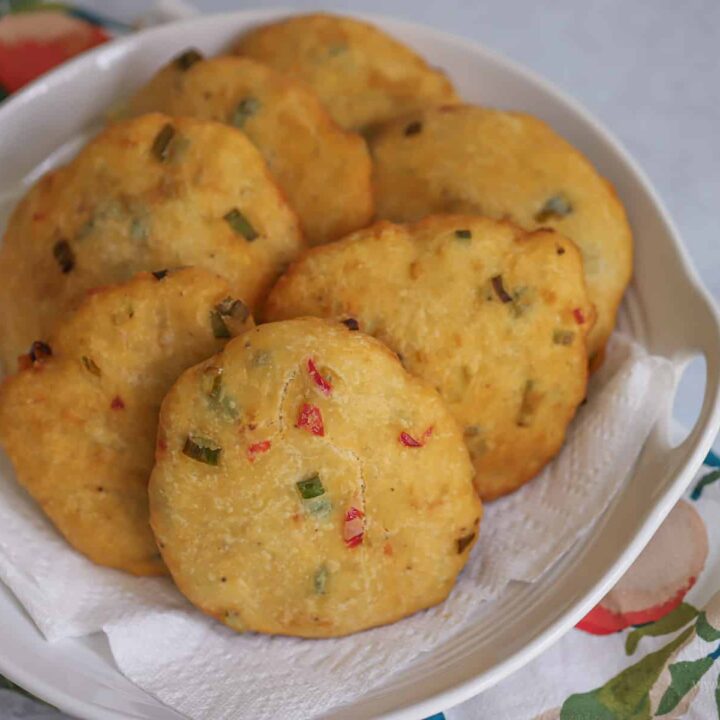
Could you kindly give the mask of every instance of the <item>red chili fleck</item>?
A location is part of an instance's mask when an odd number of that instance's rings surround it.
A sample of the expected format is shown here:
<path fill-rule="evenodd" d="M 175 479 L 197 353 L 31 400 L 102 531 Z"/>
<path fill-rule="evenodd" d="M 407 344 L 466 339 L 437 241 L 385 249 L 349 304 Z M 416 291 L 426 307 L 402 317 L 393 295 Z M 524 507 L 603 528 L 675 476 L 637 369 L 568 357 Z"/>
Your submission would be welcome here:
<path fill-rule="evenodd" d="M 45 213 L 41 212 L 34 212 L 32 216 L 32 220 L 35 221 L 41 221 L 45 219 L 46 215 Z"/>
<path fill-rule="evenodd" d="M 578 324 L 582 324 L 585 323 L 585 318 L 584 314 L 580 308 L 576 308 L 572 310 L 574 318 Z"/>
<path fill-rule="evenodd" d="M 120 396 L 115 396 L 111 403 L 111 409 L 116 410 L 121 410 L 125 408 L 125 405 L 123 401 Z"/>
<path fill-rule="evenodd" d="M 323 421 L 320 409 L 316 406 L 304 402 L 300 410 L 296 424 L 297 428 L 304 428 L 313 435 L 324 436 L 324 428 Z"/>
<path fill-rule="evenodd" d="M 159 438 L 157 443 L 157 447 L 159 451 L 163 452 L 168 449 L 167 448 L 167 443 L 165 439 L 166 438 Z"/>
<path fill-rule="evenodd" d="M 392 545 L 388 542 L 386 542 L 383 549 L 384 554 L 388 556 L 393 556 L 393 550 Z"/>
<path fill-rule="evenodd" d="M 308 358 L 307 363 L 307 370 L 314 382 L 323 393 L 328 396 L 332 393 L 332 386 L 330 382 L 320 374 L 312 358 Z"/>
<path fill-rule="evenodd" d="M 271 440 L 265 440 L 253 444 L 248 447 L 247 451 L 247 455 L 250 462 L 254 462 L 257 455 L 264 453 L 270 449 L 271 445 Z"/>
<path fill-rule="evenodd" d="M 364 529 L 362 520 L 364 513 L 360 510 L 354 507 L 350 507 L 345 515 L 345 522 L 343 530 L 343 538 L 347 547 L 352 548 L 362 544 L 364 537 Z"/>
<path fill-rule="evenodd" d="M 400 433 L 399 440 L 404 446 L 415 448 L 424 446 L 425 442 L 429 439 L 433 432 L 434 428 L 432 425 L 426 429 L 422 435 L 420 440 L 416 439 L 408 433 L 404 431 Z"/>

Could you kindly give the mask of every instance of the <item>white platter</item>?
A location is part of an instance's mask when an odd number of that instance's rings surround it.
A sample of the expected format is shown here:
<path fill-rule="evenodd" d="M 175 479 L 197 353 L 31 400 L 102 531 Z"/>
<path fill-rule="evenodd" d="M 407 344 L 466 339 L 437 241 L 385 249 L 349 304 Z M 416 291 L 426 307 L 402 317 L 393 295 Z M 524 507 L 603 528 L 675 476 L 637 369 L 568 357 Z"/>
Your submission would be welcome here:
<path fill-rule="evenodd" d="M 686 363 L 700 354 L 706 361 L 706 386 L 702 409 L 695 426 L 683 443 L 674 448 L 668 440 L 672 397 L 667 398 L 665 418 L 653 429 L 632 475 L 601 520 L 548 574 L 532 585 L 512 584 L 498 601 L 488 603 L 473 630 L 423 656 L 383 686 L 350 705 L 328 714 L 327 718 L 420 718 L 454 705 L 487 688 L 533 658 L 575 624 L 617 580 L 654 533 L 696 472 L 720 427 L 720 323 L 711 302 L 691 267 L 675 230 L 645 177 L 616 141 L 579 106 L 533 74 L 473 44 L 424 27 L 379 17 L 369 18 L 447 70 L 465 98 L 478 103 L 528 111 L 540 116 L 581 149 L 614 185 L 627 208 L 635 235 L 635 275 L 621 312 L 621 326 L 654 353 L 674 360 L 679 376 Z M 243 29 L 281 14 L 276 11 L 252 11 L 194 19 L 140 33 L 99 48 L 49 74 L 0 106 L 0 195 L 20 183 L 27 183 L 70 151 L 79 135 L 95 125 L 109 105 L 147 79 L 162 62 L 191 45 L 209 54 L 220 52 Z M 134 718 L 161 720 L 181 717 L 119 675 L 102 635 L 47 644 L 8 590 L 0 584 L 0 673 L 72 715 L 87 719 Z"/>

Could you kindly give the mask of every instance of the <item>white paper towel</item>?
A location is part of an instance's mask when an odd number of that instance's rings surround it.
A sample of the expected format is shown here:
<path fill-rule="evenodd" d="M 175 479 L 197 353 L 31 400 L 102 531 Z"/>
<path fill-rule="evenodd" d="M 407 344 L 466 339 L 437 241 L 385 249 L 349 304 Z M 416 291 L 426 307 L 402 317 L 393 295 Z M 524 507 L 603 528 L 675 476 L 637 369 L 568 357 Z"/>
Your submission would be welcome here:
<path fill-rule="evenodd" d="M 6 462 L 0 482 L 0 576 L 11 588 L 49 640 L 104 629 L 122 673 L 179 712 L 203 720 L 311 718 L 347 702 L 387 680 L 423 652 L 463 630 L 483 600 L 498 595 L 510 581 L 531 582 L 540 576 L 592 526 L 628 475 L 649 432 L 673 386 L 675 373 L 670 361 L 648 356 L 638 345 L 616 335 L 603 368 L 593 379 L 587 402 L 579 411 L 562 452 L 541 476 L 515 494 L 487 506 L 478 544 L 451 597 L 444 604 L 387 627 L 336 640 L 309 640 L 237 634 L 194 610 L 177 594 L 168 580 L 131 578 L 119 572 L 96 567 L 68 547 L 15 484 Z"/>

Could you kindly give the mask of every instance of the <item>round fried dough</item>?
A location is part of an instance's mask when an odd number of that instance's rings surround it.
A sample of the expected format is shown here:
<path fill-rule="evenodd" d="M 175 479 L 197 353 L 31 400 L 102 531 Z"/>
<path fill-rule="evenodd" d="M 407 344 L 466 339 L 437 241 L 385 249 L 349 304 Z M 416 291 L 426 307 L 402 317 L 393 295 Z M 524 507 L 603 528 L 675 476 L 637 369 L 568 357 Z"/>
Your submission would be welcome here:
<path fill-rule="evenodd" d="M 67 316 L 58 326 L 50 344 L 36 343 L 22 370 L 0 385 L 0 441 L 12 460 L 18 479 L 72 546 L 97 563 L 145 576 L 166 572 L 148 523 L 147 483 L 153 466 L 158 412 L 163 396 L 182 371 L 221 349 L 227 338 L 253 326 L 247 306 L 233 298 L 227 281 L 205 270 L 191 268 L 167 273 L 142 273 L 126 283 L 99 289 L 85 299 L 75 313 Z M 220 395 L 209 400 L 230 414 L 233 410 Z"/>
<path fill-rule="evenodd" d="M 47 340 L 56 320 L 69 310 L 88 288 L 129 279 L 138 271 L 195 264 L 226 276 L 234 293 L 254 307 L 284 267 L 300 250 L 303 244 L 296 219 L 271 178 L 260 154 L 242 133 L 223 124 L 153 114 L 112 126 L 89 144 L 69 165 L 45 176 L 29 192 L 13 212 L 0 254 L 0 351 L 7 370 L 13 368 L 15 359 L 35 340 Z"/>
<path fill-rule="evenodd" d="M 596 365 L 615 323 L 617 309 L 632 272 L 632 238 L 625 212 L 614 191 L 583 156 L 542 121 L 532 116 L 468 106 L 431 109 L 385 125 L 370 141 L 375 164 L 377 217 L 397 221 L 412 221 L 439 212 L 477 213 L 496 218 L 508 218 L 528 229 L 552 227 L 574 241 L 581 250 L 589 294 L 599 317 L 588 338 L 591 359 Z"/>
<path fill-rule="evenodd" d="M 259 60 L 282 72 L 303 80 L 312 87 L 337 123 L 348 129 L 361 129 L 425 107 L 459 101 L 454 88 L 444 73 L 430 66 L 412 50 L 373 25 L 346 17 L 320 13 L 292 17 L 256 28 L 242 36 L 235 47 L 236 52 Z"/>
<path fill-rule="evenodd" d="M 327 243 L 368 224 L 373 214 L 370 158 L 363 138 L 338 127 L 312 91 L 303 84 L 285 76 L 250 58 L 224 57 L 187 63 L 188 51 L 165 66 L 130 100 L 129 111 L 134 115 L 154 111 L 227 123 L 241 129 L 261 152 L 271 172 L 298 215 L 305 235 L 311 245 Z"/>
<path fill-rule="evenodd" d="M 550 229 L 528 233 L 510 223 L 469 216 L 434 216 L 411 226 L 380 222 L 330 246 L 313 249 L 289 268 L 270 294 L 264 313 L 269 321 L 307 315 L 340 319 L 382 340 L 401 357 L 406 369 L 435 385 L 462 426 L 476 470 L 476 485 L 482 499 L 492 499 L 514 490 L 531 478 L 559 451 L 568 425 L 585 394 L 587 378 L 586 334 L 592 323 L 592 308 L 587 297 L 579 252 L 570 241 Z"/>
<path fill-rule="evenodd" d="M 433 389 L 407 373 L 392 353 L 379 342 L 336 323 L 310 318 L 264 325 L 229 343 L 223 353 L 185 372 L 162 403 L 156 464 L 149 486 L 151 523 L 165 562 L 180 590 L 198 607 L 235 629 L 311 637 L 338 636 L 387 623 L 442 601 L 450 591 L 477 536 L 481 507 L 472 484 L 472 469 L 459 427 Z M 222 388 L 243 411 L 235 420 L 214 411 L 206 402 L 207 377 L 221 378 Z"/>

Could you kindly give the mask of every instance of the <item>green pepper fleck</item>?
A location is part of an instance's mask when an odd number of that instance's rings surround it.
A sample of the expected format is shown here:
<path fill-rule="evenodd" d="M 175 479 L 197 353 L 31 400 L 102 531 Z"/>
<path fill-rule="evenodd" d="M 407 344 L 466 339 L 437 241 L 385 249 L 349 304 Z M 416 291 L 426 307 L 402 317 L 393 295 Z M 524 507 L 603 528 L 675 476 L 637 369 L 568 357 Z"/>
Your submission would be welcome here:
<path fill-rule="evenodd" d="M 534 219 L 538 222 L 544 222 L 550 219 L 557 218 L 561 218 L 571 213 L 573 209 L 573 207 L 569 200 L 562 194 L 557 194 L 548 199 L 540 210 L 536 214 Z"/>
<path fill-rule="evenodd" d="M 553 342 L 554 344 L 567 346 L 572 344 L 575 334 L 573 331 L 560 329 L 556 329 L 553 333 Z"/>
<path fill-rule="evenodd" d="M 81 359 L 83 366 L 92 374 L 96 376 L 101 376 L 101 370 L 97 364 L 90 358 L 86 356 L 82 356 Z"/>
<path fill-rule="evenodd" d="M 325 490 L 318 474 L 316 474 L 308 478 L 297 482 L 296 485 L 298 491 L 303 499 L 306 500 L 320 496 L 324 494 Z"/>
<path fill-rule="evenodd" d="M 327 566 L 323 563 L 316 571 L 313 577 L 313 585 L 315 594 L 319 595 L 323 595 L 326 593 L 326 589 L 329 572 Z"/>
<path fill-rule="evenodd" d="M 238 208 L 234 208 L 224 215 L 223 218 L 236 233 L 242 235 L 250 243 L 258 237 L 258 233 L 243 213 Z"/>
<path fill-rule="evenodd" d="M 204 56 L 197 50 L 192 48 L 185 51 L 173 61 L 177 68 L 183 71 L 187 70 L 196 63 L 204 59 Z"/>
<path fill-rule="evenodd" d="M 529 427 L 532 421 L 537 405 L 538 399 L 538 395 L 534 392 L 535 388 L 535 381 L 529 378 L 524 385 L 521 403 L 516 422 L 519 427 Z"/>
<path fill-rule="evenodd" d="M 491 280 L 492 286 L 495 292 L 498 297 L 503 303 L 507 303 L 512 302 L 512 297 L 507 292 L 504 287 L 503 282 L 502 275 L 499 274 L 492 277 Z"/>
<path fill-rule="evenodd" d="M 472 231 L 468 229 L 457 229 L 454 233 L 456 239 L 465 241 L 466 240 L 470 240 L 472 237 Z"/>
<path fill-rule="evenodd" d="M 253 355 L 252 362 L 253 366 L 257 367 L 264 366 L 269 366 L 271 363 L 271 352 L 264 350 L 259 350 Z"/>
<path fill-rule="evenodd" d="M 220 339 L 229 338 L 232 336 L 221 315 L 217 310 L 212 310 L 210 313 L 210 321 L 214 337 Z"/>
<path fill-rule="evenodd" d="M 456 543 L 457 549 L 457 553 L 460 554 L 469 546 L 475 537 L 475 533 L 474 532 L 457 539 Z"/>
<path fill-rule="evenodd" d="M 230 317 L 240 322 L 245 322 L 249 316 L 250 312 L 248 307 L 242 301 L 228 296 L 215 306 L 220 315 L 223 316 Z"/>
<path fill-rule="evenodd" d="M 144 219 L 138 218 L 133 218 L 131 222 L 130 231 L 131 240 L 132 239 L 136 241 L 143 242 L 147 240 L 149 233 L 147 225 Z"/>
<path fill-rule="evenodd" d="M 404 136 L 412 136 L 417 134 L 422 131 L 422 122 L 418 121 L 413 121 L 406 126 L 404 130 Z"/>
<path fill-rule="evenodd" d="M 63 274 L 69 273 L 75 267 L 75 256 L 73 251 L 66 239 L 58 240 L 53 247 L 53 255 Z"/>
<path fill-rule="evenodd" d="M 248 97 L 241 100 L 237 105 L 231 115 L 229 123 L 238 128 L 242 128 L 247 120 L 257 112 L 261 105 L 260 101 L 254 97 Z"/>
<path fill-rule="evenodd" d="M 199 462 L 214 466 L 218 466 L 222 452 L 222 448 L 211 440 L 203 437 L 188 435 L 185 442 L 182 452 L 187 456 Z"/>
<path fill-rule="evenodd" d="M 158 133 L 153 142 L 151 150 L 156 159 L 161 162 L 166 162 L 169 158 L 170 153 L 169 152 L 170 143 L 175 135 L 175 130 L 171 123 L 166 123 Z"/>

